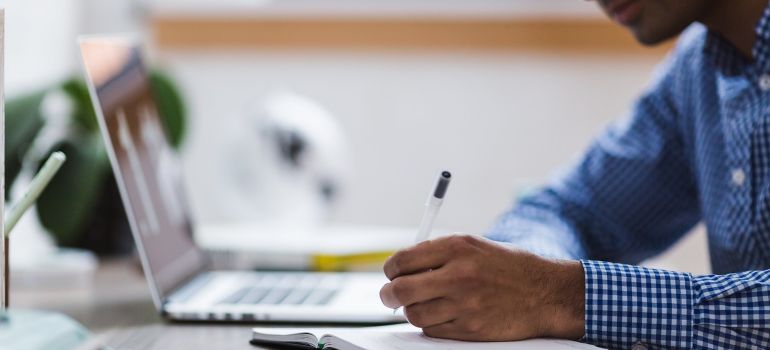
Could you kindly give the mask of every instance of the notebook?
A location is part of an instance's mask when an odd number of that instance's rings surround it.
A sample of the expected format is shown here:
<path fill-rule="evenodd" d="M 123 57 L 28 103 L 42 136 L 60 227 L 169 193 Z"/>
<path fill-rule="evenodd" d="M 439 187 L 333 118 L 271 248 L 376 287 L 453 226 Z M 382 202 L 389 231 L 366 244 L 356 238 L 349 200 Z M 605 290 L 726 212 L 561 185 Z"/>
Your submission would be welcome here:
<path fill-rule="evenodd" d="M 283 349 L 319 349 L 342 350 L 365 350 L 363 348 L 330 334 L 326 334 L 319 337 L 312 333 L 307 332 L 303 332 L 287 334 L 273 334 L 263 333 L 255 329 L 253 332 L 253 337 L 250 343 L 257 346 L 264 345 L 278 346 Z"/>
<path fill-rule="evenodd" d="M 319 328 L 311 329 L 289 328 L 254 328 L 251 343 L 257 346 L 270 346 L 285 349 L 322 349 L 345 350 L 377 349 L 408 350 L 430 350 L 435 349 L 458 350 L 484 349 L 495 350 L 541 349 L 548 350 L 592 350 L 601 349 L 594 346 L 578 342 L 558 339 L 534 339 L 521 341 L 503 342 L 467 342 L 433 338 L 424 335 L 420 329 L 409 324 L 400 324 L 388 326 L 355 328 Z"/>

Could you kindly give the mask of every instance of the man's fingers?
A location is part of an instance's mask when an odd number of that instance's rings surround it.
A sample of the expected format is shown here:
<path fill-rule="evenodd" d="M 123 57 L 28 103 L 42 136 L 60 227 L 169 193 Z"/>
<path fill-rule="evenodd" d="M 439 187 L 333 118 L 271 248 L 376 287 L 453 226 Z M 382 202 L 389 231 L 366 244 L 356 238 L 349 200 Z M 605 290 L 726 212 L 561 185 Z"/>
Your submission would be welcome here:
<path fill-rule="evenodd" d="M 398 251 L 388 259 L 384 265 L 384 274 L 391 280 L 401 276 L 438 268 L 448 261 L 452 256 L 452 252 L 451 245 L 453 241 L 453 237 L 446 237 L 433 240 L 424 241 L 414 246 Z"/>
<path fill-rule="evenodd" d="M 455 319 L 457 315 L 457 303 L 445 297 L 443 297 L 409 305 L 405 307 L 404 311 L 408 321 L 413 325 L 417 327 L 423 328 L 441 324 Z"/>
<path fill-rule="evenodd" d="M 459 317 L 447 322 L 432 326 L 427 327 L 423 327 L 423 333 L 430 337 L 450 339 L 466 341 L 499 340 L 499 339 L 490 338 L 487 327 L 481 318 L 475 317 L 469 317 L 465 315 L 458 315 Z"/>
<path fill-rule="evenodd" d="M 449 279 L 443 278 L 441 269 L 410 275 L 401 276 L 386 284 L 381 288 L 380 295 L 382 301 L 384 305 L 391 308 L 395 308 L 425 301 L 445 296 L 447 292 Z"/>
<path fill-rule="evenodd" d="M 430 337 L 436 338 L 453 339 L 457 339 L 459 331 L 456 320 L 446 322 L 428 327 L 423 327 L 423 333 Z"/>

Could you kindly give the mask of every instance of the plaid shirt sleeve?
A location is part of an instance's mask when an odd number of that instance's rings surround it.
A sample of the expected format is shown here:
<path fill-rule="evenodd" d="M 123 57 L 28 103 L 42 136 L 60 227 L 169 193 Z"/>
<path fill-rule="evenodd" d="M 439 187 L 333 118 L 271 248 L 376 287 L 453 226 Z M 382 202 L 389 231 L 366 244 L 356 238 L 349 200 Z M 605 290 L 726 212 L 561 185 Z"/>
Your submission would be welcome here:
<path fill-rule="evenodd" d="M 676 67 L 687 59 L 675 54 L 659 69 L 657 78 L 648 91 L 636 103 L 628 117 L 611 126 L 593 142 L 581 159 L 564 173 L 557 176 L 543 189 L 520 200 L 515 207 L 503 215 L 487 234 L 490 239 L 514 244 L 546 256 L 578 259 L 582 258 L 629 263 L 637 263 L 658 253 L 672 244 L 696 224 L 701 217 L 696 186 L 680 130 L 681 109 L 672 91 L 684 89 Z"/>
<path fill-rule="evenodd" d="M 585 342 L 613 349 L 628 349 L 634 347 L 650 349 L 765 349 L 770 348 L 770 271 L 753 271 L 722 275 L 693 276 L 687 273 L 680 273 L 621 264 L 583 260 L 586 280 L 586 309 Z"/>
<path fill-rule="evenodd" d="M 627 349 L 639 343 L 639 348 L 744 348 L 757 349 L 770 348 L 770 271 L 755 271 L 733 274 L 700 276 L 632 266 L 670 246 L 701 219 L 697 190 L 681 127 L 683 105 L 674 91 L 688 91 L 687 80 L 682 75 L 687 64 L 687 55 L 674 53 L 649 91 L 638 100 L 628 118 L 608 128 L 590 147 L 583 157 L 565 173 L 557 177 L 539 192 L 526 197 L 501 217 L 488 234 L 489 238 L 517 245 L 548 256 L 583 260 L 586 280 L 585 341 L 601 346 Z"/>

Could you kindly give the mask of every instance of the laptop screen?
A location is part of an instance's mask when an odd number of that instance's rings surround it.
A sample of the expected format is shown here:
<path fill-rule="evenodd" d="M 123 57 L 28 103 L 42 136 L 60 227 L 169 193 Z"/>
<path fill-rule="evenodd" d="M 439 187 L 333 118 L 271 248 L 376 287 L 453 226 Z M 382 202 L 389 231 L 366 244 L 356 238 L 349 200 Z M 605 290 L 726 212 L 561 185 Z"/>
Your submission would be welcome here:
<path fill-rule="evenodd" d="M 138 46 L 133 39 L 119 37 L 81 38 L 80 47 L 87 80 L 102 133 L 139 253 L 157 305 L 175 287 L 202 269 L 204 264 L 204 257 L 193 243 L 190 220 L 184 197 L 180 163 L 168 142 L 157 110 Z"/>

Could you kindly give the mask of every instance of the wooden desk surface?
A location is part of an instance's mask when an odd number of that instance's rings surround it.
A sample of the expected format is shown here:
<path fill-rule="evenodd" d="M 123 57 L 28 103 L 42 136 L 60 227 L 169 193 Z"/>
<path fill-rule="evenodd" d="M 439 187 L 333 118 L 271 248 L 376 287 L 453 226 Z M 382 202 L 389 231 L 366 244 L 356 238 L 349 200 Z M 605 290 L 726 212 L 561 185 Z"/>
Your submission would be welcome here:
<path fill-rule="evenodd" d="M 162 322 L 152 303 L 150 293 L 138 262 L 130 258 L 102 261 L 89 284 L 70 287 L 62 286 L 38 286 L 33 282 L 11 283 L 11 306 L 17 308 L 30 308 L 61 312 L 73 318 L 91 330 L 97 332 L 111 328 Z M 14 280 L 22 275 L 14 275 Z"/>
<path fill-rule="evenodd" d="M 253 350 L 258 348 L 249 344 L 248 341 L 251 337 L 251 326 L 245 325 L 181 325 L 156 323 L 150 325 L 121 328 L 100 332 L 97 336 L 97 341 L 116 349 L 157 350 L 180 349 L 193 350 L 204 349 L 241 350 Z"/>
<path fill-rule="evenodd" d="M 267 326 L 267 324 L 184 324 L 163 322 L 152 304 L 151 297 L 143 275 L 137 262 L 130 259 L 102 261 L 90 287 L 63 289 L 44 289 L 27 286 L 12 285 L 11 304 L 13 308 L 34 308 L 64 313 L 81 323 L 95 334 L 95 341 L 115 349 L 184 349 L 188 350 L 207 349 L 258 349 L 247 342 L 251 336 L 251 328 L 255 326 Z"/>

